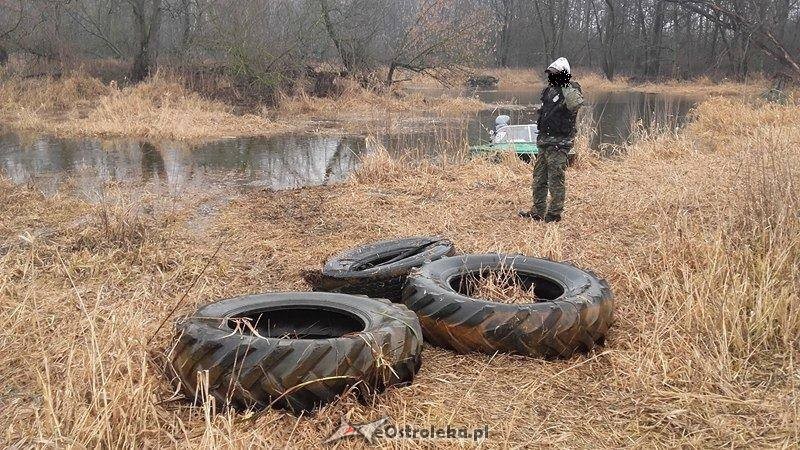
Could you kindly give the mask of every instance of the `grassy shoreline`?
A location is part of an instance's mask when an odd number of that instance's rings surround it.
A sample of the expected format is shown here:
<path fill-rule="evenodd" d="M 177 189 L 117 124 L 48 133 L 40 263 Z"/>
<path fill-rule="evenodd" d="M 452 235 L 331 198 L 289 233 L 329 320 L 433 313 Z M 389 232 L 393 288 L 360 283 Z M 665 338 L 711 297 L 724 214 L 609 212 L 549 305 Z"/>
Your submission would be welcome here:
<path fill-rule="evenodd" d="M 763 78 L 755 77 L 745 82 L 737 82 L 725 79 L 721 80 L 714 80 L 708 77 L 702 77 L 691 80 L 667 80 L 659 82 L 637 82 L 624 75 L 619 75 L 612 81 L 608 80 L 601 74 L 589 71 L 583 71 L 578 68 L 574 68 L 574 79 L 579 82 L 584 90 L 591 91 L 622 91 L 684 95 L 720 95 L 733 96 L 758 94 L 767 88 L 767 82 Z M 475 69 L 476 73 L 496 76 L 499 80 L 497 88 L 506 90 L 541 89 L 546 79 L 541 70 L 526 68 L 495 68 L 493 69 Z M 412 76 L 411 85 L 433 87 L 438 86 L 438 82 L 432 79 L 421 76 Z M 466 85 L 467 75 L 461 75 L 450 80 L 453 85 L 458 86 Z"/>
<path fill-rule="evenodd" d="M 288 124 L 253 114 L 237 115 L 224 103 L 208 100 L 195 93 L 190 92 L 177 82 L 157 77 L 145 83 L 122 88 L 79 73 L 57 79 L 47 78 L 29 80 L 21 79 L 10 79 L 0 84 L 0 96 L 3 100 L 0 115 L 9 127 L 25 131 L 36 131 L 61 136 L 131 136 L 190 140 L 237 135 L 247 135 L 285 131 L 293 128 Z"/>
<path fill-rule="evenodd" d="M 278 133 L 319 130 L 321 121 L 334 122 L 326 124 L 324 128 L 341 131 L 361 130 L 367 123 L 384 120 L 388 114 L 394 114 L 401 120 L 425 113 L 445 118 L 490 107 L 474 98 L 427 98 L 419 94 L 399 95 L 374 93 L 354 86 L 347 86 L 340 98 L 317 98 L 304 95 L 283 98 L 275 108 L 263 108 L 247 113 L 237 113 L 234 106 L 221 101 L 211 100 L 187 89 L 180 80 L 159 75 L 135 86 L 119 87 L 113 82 L 104 85 L 99 79 L 77 72 L 58 79 L 47 78 L 27 79 L 11 78 L 0 82 L 0 118 L 9 128 L 24 131 L 39 132 L 65 137 L 93 136 L 98 137 L 135 137 L 197 141 L 234 137 L 265 136 Z"/>
<path fill-rule="evenodd" d="M 106 84 L 77 70 L 58 79 L 46 78 L 29 79 L 6 77 L 0 84 L 0 119 L 11 129 L 70 137 L 92 136 L 99 137 L 133 137 L 193 141 L 201 141 L 232 137 L 265 136 L 278 133 L 305 131 L 338 132 L 360 132 L 384 123 L 391 117 L 395 127 L 413 126 L 422 114 L 442 121 L 495 106 L 470 97 L 426 96 L 420 93 L 401 89 L 386 93 L 378 93 L 364 89 L 352 83 L 343 86 L 341 96 L 334 98 L 317 98 L 302 94 L 281 97 L 275 108 L 264 107 L 245 113 L 238 112 L 235 105 L 207 98 L 188 89 L 178 76 L 158 75 L 148 81 L 134 86 L 120 87 L 113 82 Z M 758 82 L 743 84 L 729 83 L 715 84 L 708 80 L 700 80 L 694 83 L 632 84 L 622 79 L 610 82 L 595 74 L 575 75 L 587 91 L 627 91 L 669 93 L 688 95 L 753 95 L 764 87 Z M 541 77 L 532 70 L 500 69 L 488 72 L 501 76 L 500 89 L 540 89 Z M 408 85 L 418 87 L 428 82 L 416 78 Z"/>
<path fill-rule="evenodd" d="M 341 185 L 276 192 L 244 191 L 197 227 L 198 206 L 213 201 L 215 192 L 187 192 L 171 196 L 128 185 L 113 185 L 99 202 L 92 203 L 63 194 L 47 198 L 31 188 L 0 182 L 7 193 L 0 201 L 0 305 L 1 309 L 0 370 L 6 385 L 0 417 L 6 443 L 120 447 L 165 446 L 217 447 L 278 446 L 317 447 L 338 425 L 343 414 L 355 423 L 389 416 L 399 424 L 490 426 L 489 448 L 565 443 L 574 447 L 663 446 L 792 446 L 800 443 L 797 374 L 800 299 L 796 287 L 800 279 L 800 197 L 800 111 L 796 108 L 717 98 L 699 104 L 696 120 L 680 132 L 649 136 L 630 146 L 620 160 L 585 157 L 568 170 L 567 220 L 547 225 L 519 220 L 514 213 L 530 205 L 530 167 L 512 158 L 497 165 L 484 160 L 427 162 L 396 161 L 379 152 L 367 157 L 358 172 Z M 338 250 L 373 239 L 437 232 L 452 238 L 460 252 L 516 252 L 574 262 L 608 279 L 616 296 L 617 320 L 605 348 L 568 360 L 547 361 L 503 355 L 458 355 L 426 345 L 422 370 L 412 387 L 392 390 L 366 406 L 348 396 L 308 417 L 297 418 L 272 410 L 251 419 L 229 411 L 211 415 L 212 404 L 193 408 L 175 397 L 162 372 L 172 342 L 171 331 L 152 335 L 171 307 L 193 285 L 181 315 L 209 301 L 249 292 L 308 289 L 299 274 Z M 341 448 L 365 448 L 360 440 L 343 441 Z M 387 441 L 381 446 L 394 449 L 405 443 Z"/>

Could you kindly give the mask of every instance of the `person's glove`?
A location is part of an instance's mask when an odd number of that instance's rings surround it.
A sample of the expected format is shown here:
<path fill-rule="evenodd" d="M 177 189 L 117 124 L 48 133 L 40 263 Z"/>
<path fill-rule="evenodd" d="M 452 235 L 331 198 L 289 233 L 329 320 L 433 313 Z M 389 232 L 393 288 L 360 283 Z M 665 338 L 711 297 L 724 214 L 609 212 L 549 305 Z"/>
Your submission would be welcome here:
<path fill-rule="evenodd" d="M 584 98 L 579 90 L 570 86 L 568 86 L 561 89 L 565 98 L 565 105 L 567 109 L 574 112 L 584 103 Z"/>

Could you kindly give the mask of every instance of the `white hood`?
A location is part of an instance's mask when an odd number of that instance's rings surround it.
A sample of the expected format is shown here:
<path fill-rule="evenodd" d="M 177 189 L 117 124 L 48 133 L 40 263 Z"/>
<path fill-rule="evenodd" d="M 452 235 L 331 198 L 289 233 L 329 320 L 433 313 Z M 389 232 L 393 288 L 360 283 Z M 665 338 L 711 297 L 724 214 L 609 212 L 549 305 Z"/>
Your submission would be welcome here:
<path fill-rule="evenodd" d="M 548 67 L 546 71 L 553 70 L 556 72 L 560 72 L 564 70 L 569 74 L 571 74 L 571 71 L 569 63 L 567 59 L 563 57 L 560 57 L 552 63 Z"/>

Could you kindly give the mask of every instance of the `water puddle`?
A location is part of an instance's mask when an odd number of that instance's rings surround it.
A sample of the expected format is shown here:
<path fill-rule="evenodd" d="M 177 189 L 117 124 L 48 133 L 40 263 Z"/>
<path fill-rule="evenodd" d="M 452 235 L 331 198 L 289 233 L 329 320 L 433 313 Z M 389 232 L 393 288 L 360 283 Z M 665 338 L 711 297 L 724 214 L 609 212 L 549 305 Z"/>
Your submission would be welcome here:
<path fill-rule="evenodd" d="M 592 130 L 590 146 L 597 149 L 624 144 L 632 139 L 636 133 L 652 130 L 673 129 L 686 123 L 689 111 L 700 99 L 694 96 L 632 92 L 587 92 L 587 103 L 582 114 L 583 119 Z M 481 111 L 477 116 L 460 125 L 464 127 L 466 137 L 472 145 L 488 138 L 488 131 L 497 115 L 504 114 L 511 116 L 511 124 L 534 123 L 537 117 L 531 106 L 541 103 L 539 90 L 510 91 L 504 90 L 466 90 L 445 91 L 441 89 L 418 89 L 422 93 L 432 96 L 449 95 L 477 97 L 486 103 L 498 105 L 492 110 Z"/>
<path fill-rule="evenodd" d="M 273 189 L 287 189 L 339 181 L 356 167 L 358 156 L 364 149 L 364 138 L 353 137 L 319 136 L 308 134 L 285 135 L 266 138 L 246 138 L 222 140 L 191 147 L 178 142 L 160 142 L 156 144 L 138 140 L 63 139 L 48 137 L 39 137 L 26 141 L 16 134 L 0 135 L 0 168 L 5 176 L 17 183 L 32 183 L 46 192 L 51 192 L 62 182 L 69 179 L 81 190 L 90 191 L 109 181 L 131 181 L 154 182 L 164 185 L 173 193 L 187 187 L 213 183 L 243 185 Z"/>
<path fill-rule="evenodd" d="M 366 136 L 297 133 L 257 138 L 227 139 L 191 147 L 181 142 L 150 142 L 131 139 L 62 139 L 44 136 L 29 138 L 13 133 L 0 134 L 0 173 L 17 183 L 31 183 L 46 192 L 53 192 L 68 178 L 79 191 L 93 192 L 109 181 L 153 182 L 174 193 L 186 188 L 202 188 L 211 185 L 251 186 L 277 190 L 332 183 L 342 180 L 357 167 L 360 154 L 370 150 Z M 459 119 L 443 121 L 424 117 L 411 129 L 378 133 L 377 140 L 393 155 L 414 151 L 414 155 L 439 152 L 443 147 L 460 148 L 487 140 L 487 132 L 497 114 L 510 114 L 514 123 L 532 123 L 536 115 L 529 106 L 539 102 L 537 91 L 458 91 L 428 90 L 429 95 L 470 95 L 501 106 Z M 625 143 L 635 131 L 657 128 L 671 128 L 683 124 L 696 99 L 688 97 L 626 92 L 589 94 L 586 118 L 594 131 L 591 144 L 595 149 Z"/>

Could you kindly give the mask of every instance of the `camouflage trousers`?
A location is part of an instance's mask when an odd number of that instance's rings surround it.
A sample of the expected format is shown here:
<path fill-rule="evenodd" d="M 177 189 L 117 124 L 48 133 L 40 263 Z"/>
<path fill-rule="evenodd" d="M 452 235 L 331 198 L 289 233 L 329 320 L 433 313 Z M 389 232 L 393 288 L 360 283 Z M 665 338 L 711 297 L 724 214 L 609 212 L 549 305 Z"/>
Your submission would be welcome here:
<path fill-rule="evenodd" d="M 551 145 L 539 145 L 539 152 L 536 157 L 533 174 L 533 211 L 542 217 L 549 216 L 560 216 L 563 211 L 566 191 L 565 180 L 565 172 L 568 158 L 567 154 L 568 150 Z M 547 203 L 548 190 L 551 197 L 549 209 Z"/>

